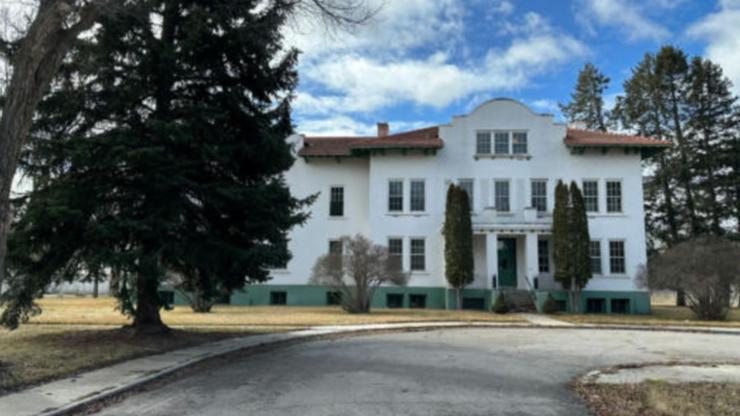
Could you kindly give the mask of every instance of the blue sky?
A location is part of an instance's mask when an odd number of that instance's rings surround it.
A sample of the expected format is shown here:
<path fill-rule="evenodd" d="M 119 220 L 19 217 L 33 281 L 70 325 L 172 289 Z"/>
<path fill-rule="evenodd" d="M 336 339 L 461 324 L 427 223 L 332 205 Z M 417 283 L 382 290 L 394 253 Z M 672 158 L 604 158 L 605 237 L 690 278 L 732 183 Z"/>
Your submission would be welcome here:
<path fill-rule="evenodd" d="M 381 10 L 371 22 L 350 32 L 327 33 L 320 25 L 308 20 L 298 20 L 286 33 L 286 42 L 303 50 L 299 66 L 300 82 L 294 107 L 294 121 L 298 132 L 309 134 L 374 134 L 376 121 L 389 121 L 393 132 L 448 122 L 453 115 L 465 113 L 487 99 L 503 96 L 519 99 L 537 111 L 554 113 L 559 118 L 557 103 L 566 101 L 574 85 L 579 70 L 585 62 L 592 62 L 612 79 L 606 98 L 608 106 L 621 91 L 622 83 L 645 52 L 656 52 L 663 43 L 681 46 L 688 54 L 705 56 L 721 64 L 740 92 L 740 0 L 528 0 L 367 0 Z"/>

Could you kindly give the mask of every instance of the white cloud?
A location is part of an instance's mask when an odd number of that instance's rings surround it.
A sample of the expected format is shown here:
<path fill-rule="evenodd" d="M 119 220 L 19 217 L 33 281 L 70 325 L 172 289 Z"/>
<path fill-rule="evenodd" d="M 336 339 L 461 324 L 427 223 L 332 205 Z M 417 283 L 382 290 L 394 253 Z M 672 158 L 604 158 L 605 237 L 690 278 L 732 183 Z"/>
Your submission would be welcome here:
<path fill-rule="evenodd" d="M 558 104 L 555 100 L 547 99 L 538 99 L 530 102 L 531 106 L 538 110 L 548 112 L 554 114 L 559 112 L 559 108 Z"/>
<path fill-rule="evenodd" d="M 629 0 L 582 0 L 576 3 L 576 18 L 591 34 L 596 34 L 595 24 L 615 28 L 621 31 L 629 41 L 647 40 L 660 41 L 668 38 L 671 34 L 668 29 L 646 17 L 647 10 L 662 9 L 675 7 L 677 1 L 661 0 L 655 0 L 639 2 Z"/>
<path fill-rule="evenodd" d="M 705 39 L 707 43 L 705 53 L 706 57 L 719 64 L 723 67 L 724 74 L 732 80 L 734 85 L 733 92 L 740 95 L 740 0 L 720 0 L 720 10 L 706 16 L 689 27 L 687 34 L 692 37 Z"/>
<path fill-rule="evenodd" d="M 297 123 L 296 132 L 310 136 L 373 136 L 377 134 L 377 124 L 364 122 L 345 115 L 339 115 L 326 118 L 314 119 L 305 119 L 301 120 Z M 435 123 L 423 121 L 390 121 L 389 125 L 392 133 L 401 132 L 435 125 Z"/>
<path fill-rule="evenodd" d="M 401 103 L 405 103 L 442 108 L 472 95 L 493 90 L 510 91 L 527 86 L 533 76 L 544 73 L 561 64 L 587 53 L 587 47 L 571 36 L 557 33 L 545 18 L 535 13 L 526 13 L 509 46 L 505 48 L 489 49 L 483 57 L 462 62 L 446 51 L 440 51 L 414 58 L 410 53 L 400 56 L 345 51 L 331 55 L 329 59 L 312 60 L 301 67 L 303 80 L 313 86 L 312 90 L 321 90 L 321 94 L 299 93 L 296 108 L 301 114 L 326 114 L 332 112 L 348 113 L 373 111 Z"/>

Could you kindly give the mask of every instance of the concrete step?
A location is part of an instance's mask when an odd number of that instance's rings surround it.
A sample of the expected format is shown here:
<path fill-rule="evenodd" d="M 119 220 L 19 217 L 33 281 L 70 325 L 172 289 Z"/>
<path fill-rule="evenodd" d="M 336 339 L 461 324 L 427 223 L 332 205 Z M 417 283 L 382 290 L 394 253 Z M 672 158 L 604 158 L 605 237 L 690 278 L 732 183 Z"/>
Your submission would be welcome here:
<path fill-rule="evenodd" d="M 536 306 L 532 298 L 532 295 L 529 291 L 521 289 L 503 289 L 504 296 L 512 312 L 536 312 Z"/>

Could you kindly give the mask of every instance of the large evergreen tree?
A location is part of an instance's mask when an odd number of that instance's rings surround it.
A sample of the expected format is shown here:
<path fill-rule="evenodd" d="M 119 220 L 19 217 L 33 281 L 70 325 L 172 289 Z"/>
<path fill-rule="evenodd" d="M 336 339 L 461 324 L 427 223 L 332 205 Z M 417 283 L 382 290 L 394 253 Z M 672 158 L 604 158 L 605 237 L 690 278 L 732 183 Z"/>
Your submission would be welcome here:
<path fill-rule="evenodd" d="M 599 71 L 597 67 L 590 63 L 586 63 L 579 73 L 576 86 L 569 103 L 560 106 L 562 112 L 570 122 L 584 122 L 587 128 L 605 131 L 607 130 L 606 120 L 608 119 L 608 115 L 604 107 L 603 94 L 609 83 L 609 78 Z"/>
<path fill-rule="evenodd" d="M 35 182 L 35 189 L 23 200 L 11 240 L 10 259 L 16 275 L 3 298 L 3 324 L 13 327 L 34 310 L 33 302 L 51 282 L 78 279 L 98 270 L 110 270 L 118 277 L 120 306 L 133 315 L 135 328 L 163 329 L 157 290 L 169 272 L 183 275 L 192 288 L 234 290 L 248 283 L 268 279 L 267 269 L 288 261 L 287 231 L 306 217 L 299 210 L 309 201 L 292 198 L 280 174 L 291 166 L 293 158 L 285 138 L 291 133 L 290 102 L 296 83 L 296 50 L 284 50 L 280 31 L 295 2 L 219 2 L 192 0 L 143 0 L 127 3 L 125 12 L 102 20 L 101 28 L 77 50 L 55 88 L 57 92 L 44 102 L 25 167 Z"/>
<path fill-rule="evenodd" d="M 448 189 L 446 203 L 445 218 L 443 229 L 445 244 L 445 275 L 449 284 L 456 290 L 457 309 L 462 309 L 462 290 L 474 280 L 473 237 L 470 213 L 470 203 L 467 192 L 452 183 Z"/>
<path fill-rule="evenodd" d="M 692 156 L 691 172 L 696 184 L 698 204 L 708 223 L 708 230 L 715 235 L 725 234 L 723 223 L 728 220 L 737 219 L 738 205 L 737 190 L 740 185 L 740 170 L 737 144 L 739 140 L 740 114 L 737 107 L 737 98 L 731 94 L 731 82 L 724 76 L 720 66 L 696 56 L 690 63 L 686 100 L 688 120 L 687 125 L 687 146 Z"/>

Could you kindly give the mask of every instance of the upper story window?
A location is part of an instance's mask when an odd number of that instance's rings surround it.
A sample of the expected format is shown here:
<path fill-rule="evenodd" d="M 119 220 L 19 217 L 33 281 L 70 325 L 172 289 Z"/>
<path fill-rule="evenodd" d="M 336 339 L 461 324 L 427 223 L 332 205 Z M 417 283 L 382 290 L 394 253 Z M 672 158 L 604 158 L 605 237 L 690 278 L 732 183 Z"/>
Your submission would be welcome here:
<path fill-rule="evenodd" d="M 474 179 L 458 179 L 458 186 L 466 192 L 468 196 L 470 208 L 473 210 L 474 202 L 473 198 L 474 196 Z"/>
<path fill-rule="evenodd" d="M 501 212 L 510 212 L 510 184 L 508 180 L 496 180 L 494 183 L 494 191 L 495 207 L 496 211 Z"/>
<path fill-rule="evenodd" d="M 491 154 L 491 132 L 478 132 L 476 136 L 476 154 Z"/>
<path fill-rule="evenodd" d="M 621 182 L 616 180 L 611 180 L 606 182 L 607 212 L 612 213 L 618 213 L 622 212 L 622 191 Z"/>
<path fill-rule="evenodd" d="M 419 212 L 420 211 L 425 211 L 425 180 L 412 180 L 410 183 L 410 210 Z"/>
<path fill-rule="evenodd" d="M 585 207 L 587 212 L 599 212 L 599 200 L 598 185 L 598 181 L 594 180 L 583 180 L 583 195 Z"/>
<path fill-rule="evenodd" d="M 403 180 L 390 180 L 388 187 L 388 211 L 393 212 L 399 212 L 403 211 Z"/>
<path fill-rule="evenodd" d="M 537 209 L 538 212 L 547 212 L 547 181 L 540 179 L 536 179 L 531 181 L 531 206 Z"/>
<path fill-rule="evenodd" d="M 330 188 L 330 204 L 329 215 L 333 217 L 340 217 L 344 216 L 344 187 L 340 186 L 335 186 Z"/>
<path fill-rule="evenodd" d="M 425 271 L 425 240 L 422 238 L 412 238 L 410 241 L 410 269 L 413 271 Z"/>
<path fill-rule="evenodd" d="M 509 132 L 496 132 L 494 136 L 494 154 L 510 154 L 509 145 Z"/>
<path fill-rule="evenodd" d="M 343 253 L 343 245 L 341 240 L 330 240 L 329 243 L 329 254 L 332 255 L 342 255 Z"/>
<path fill-rule="evenodd" d="M 513 132 L 512 135 L 512 150 L 513 154 L 528 154 L 527 133 L 525 132 Z"/>

